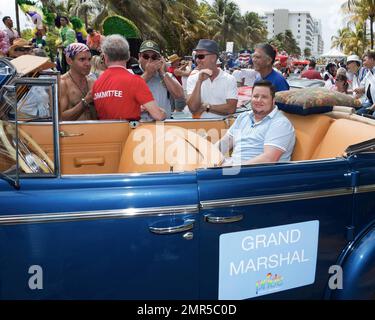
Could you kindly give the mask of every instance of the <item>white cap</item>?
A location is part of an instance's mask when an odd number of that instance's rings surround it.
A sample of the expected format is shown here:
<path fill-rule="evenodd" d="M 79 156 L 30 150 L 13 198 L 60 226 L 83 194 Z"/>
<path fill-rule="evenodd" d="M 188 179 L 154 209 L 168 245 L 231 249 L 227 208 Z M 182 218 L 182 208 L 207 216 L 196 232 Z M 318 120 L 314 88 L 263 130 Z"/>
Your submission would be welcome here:
<path fill-rule="evenodd" d="M 349 57 L 348 55 L 347 62 L 347 63 L 355 61 L 355 62 L 359 62 L 361 65 L 362 61 L 357 55 L 350 55 Z"/>
<path fill-rule="evenodd" d="M 222 63 L 219 58 L 218 60 L 217 58 L 216 64 L 218 65 Z"/>

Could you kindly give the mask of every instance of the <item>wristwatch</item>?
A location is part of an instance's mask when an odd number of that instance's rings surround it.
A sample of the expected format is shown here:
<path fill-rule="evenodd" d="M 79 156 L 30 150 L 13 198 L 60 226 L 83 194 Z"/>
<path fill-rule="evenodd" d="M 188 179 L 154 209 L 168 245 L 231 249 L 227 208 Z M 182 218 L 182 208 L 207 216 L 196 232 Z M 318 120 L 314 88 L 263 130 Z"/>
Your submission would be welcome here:
<path fill-rule="evenodd" d="M 89 105 L 85 99 L 86 98 L 82 98 L 81 101 L 84 107 L 87 108 Z"/>
<path fill-rule="evenodd" d="M 210 112 L 211 105 L 209 104 L 207 104 L 206 107 L 206 111 L 207 113 Z"/>

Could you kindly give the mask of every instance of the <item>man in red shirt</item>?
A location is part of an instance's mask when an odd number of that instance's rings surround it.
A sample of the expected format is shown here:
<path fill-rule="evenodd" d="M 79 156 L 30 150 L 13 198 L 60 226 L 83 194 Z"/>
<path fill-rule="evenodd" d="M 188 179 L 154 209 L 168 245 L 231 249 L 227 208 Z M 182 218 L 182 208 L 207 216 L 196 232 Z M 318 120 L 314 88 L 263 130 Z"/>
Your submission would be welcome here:
<path fill-rule="evenodd" d="M 314 60 L 310 60 L 309 67 L 307 71 L 302 72 L 301 77 L 301 78 L 314 79 L 322 80 L 321 74 L 316 70 L 315 71 L 316 63 Z"/>
<path fill-rule="evenodd" d="M 130 57 L 129 45 L 126 39 L 119 35 L 112 35 L 105 38 L 102 45 L 102 51 L 104 55 L 104 59 L 107 69 L 94 84 L 92 92 L 95 107 L 99 120 L 111 120 L 115 119 L 122 120 L 140 120 L 141 111 L 147 111 L 154 120 L 164 120 L 166 117 L 164 110 L 158 107 L 144 79 L 127 71 L 126 64 Z"/>
<path fill-rule="evenodd" d="M 87 30 L 87 34 L 88 33 L 86 42 L 88 47 L 89 47 L 92 54 L 93 55 L 100 55 L 101 49 L 101 44 L 104 38 L 100 33 L 96 31 L 92 28 L 88 28 Z"/>

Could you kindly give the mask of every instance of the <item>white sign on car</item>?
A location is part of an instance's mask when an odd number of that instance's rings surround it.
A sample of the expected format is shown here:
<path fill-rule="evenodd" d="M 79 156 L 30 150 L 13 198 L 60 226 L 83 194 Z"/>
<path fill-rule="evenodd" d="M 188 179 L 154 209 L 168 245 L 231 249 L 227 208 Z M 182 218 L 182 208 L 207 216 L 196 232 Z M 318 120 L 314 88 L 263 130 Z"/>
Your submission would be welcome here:
<path fill-rule="evenodd" d="M 319 229 L 319 220 L 260 229 L 224 234 L 220 235 L 219 276 L 219 300 L 228 299 L 234 300 L 250 298 L 312 284 L 315 280 Z"/>

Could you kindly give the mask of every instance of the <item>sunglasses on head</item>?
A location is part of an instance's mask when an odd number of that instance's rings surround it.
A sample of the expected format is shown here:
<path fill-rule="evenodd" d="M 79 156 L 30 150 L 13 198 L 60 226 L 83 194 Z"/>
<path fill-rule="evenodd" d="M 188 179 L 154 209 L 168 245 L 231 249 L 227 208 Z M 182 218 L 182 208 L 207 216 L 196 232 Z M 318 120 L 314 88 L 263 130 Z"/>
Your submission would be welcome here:
<path fill-rule="evenodd" d="M 198 54 L 194 57 L 201 60 L 205 59 L 206 56 L 211 55 L 215 55 L 212 53 L 208 54 Z"/>
<path fill-rule="evenodd" d="M 142 54 L 142 58 L 146 60 L 150 59 L 151 58 L 153 60 L 158 60 L 160 59 L 159 55 L 155 54 L 151 55 L 146 54 Z"/>
<path fill-rule="evenodd" d="M 30 48 L 19 47 L 14 50 L 18 52 L 24 52 L 29 51 L 32 49 Z"/>

